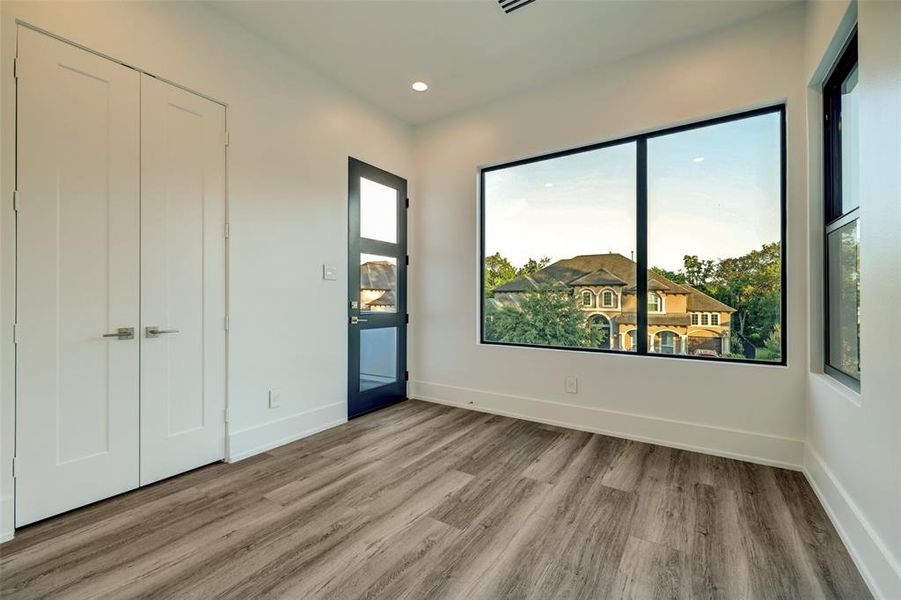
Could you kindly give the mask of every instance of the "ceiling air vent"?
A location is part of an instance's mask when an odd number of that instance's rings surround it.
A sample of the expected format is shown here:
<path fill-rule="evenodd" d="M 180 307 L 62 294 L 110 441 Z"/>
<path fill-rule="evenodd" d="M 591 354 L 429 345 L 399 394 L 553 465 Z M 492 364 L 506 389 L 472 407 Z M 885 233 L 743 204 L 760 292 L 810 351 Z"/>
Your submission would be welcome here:
<path fill-rule="evenodd" d="M 510 13 L 514 11 L 524 7 L 529 4 L 530 4 L 536 0 L 498 0 L 499 4 L 505 13 Z"/>

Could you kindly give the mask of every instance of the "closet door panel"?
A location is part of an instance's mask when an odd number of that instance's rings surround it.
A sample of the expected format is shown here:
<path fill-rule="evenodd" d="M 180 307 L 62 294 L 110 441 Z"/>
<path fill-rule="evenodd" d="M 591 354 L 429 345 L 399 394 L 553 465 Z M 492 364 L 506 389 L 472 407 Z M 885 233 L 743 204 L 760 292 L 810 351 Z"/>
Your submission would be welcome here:
<path fill-rule="evenodd" d="M 133 488 L 138 486 L 139 342 L 136 336 L 116 335 L 118 328 L 138 329 L 139 321 L 139 77 L 136 71 L 21 26 L 18 30 L 17 145 L 17 301 L 16 524 L 20 526 Z"/>
<path fill-rule="evenodd" d="M 141 312 L 141 485 L 225 458 L 224 410 L 225 406 L 225 116 L 224 107 L 146 75 L 142 76 L 141 241 Z"/>

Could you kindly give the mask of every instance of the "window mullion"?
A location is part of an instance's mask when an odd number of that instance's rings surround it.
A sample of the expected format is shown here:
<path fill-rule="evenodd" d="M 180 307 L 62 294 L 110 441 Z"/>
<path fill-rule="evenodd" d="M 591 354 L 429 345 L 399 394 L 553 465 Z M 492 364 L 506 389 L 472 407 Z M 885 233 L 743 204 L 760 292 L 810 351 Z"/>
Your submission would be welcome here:
<path fill-rule="evenodd" d="M 637 252 L 636 257 L 636 309 L 638 338 L 637 343 L 637 354 L 648 354 L 648 297 L 647 214 L 648 195 L 647 184 L 647 139 L 643 137 L 637 140 L 636 157 L 637 157 L 636 182 L 636 220 L 637 224 L 636 239 Z"/>

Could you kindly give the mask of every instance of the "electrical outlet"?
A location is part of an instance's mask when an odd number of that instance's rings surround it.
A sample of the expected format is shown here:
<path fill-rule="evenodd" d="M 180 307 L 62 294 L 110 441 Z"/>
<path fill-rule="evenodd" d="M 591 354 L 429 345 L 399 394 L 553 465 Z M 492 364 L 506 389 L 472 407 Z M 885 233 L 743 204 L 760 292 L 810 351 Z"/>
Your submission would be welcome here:
<path fill-rule="evenodd" d="M 565 379 L 565 389 L 566 393 L 574 394 L 578 394 L 578 380 L 576 376 L 567 376 Z"/>
<path fill-rule="evenodd" d="M 269 408 L 272 409 L 280 407 L 280 392 L 277 390 L 269 390 Z"/>

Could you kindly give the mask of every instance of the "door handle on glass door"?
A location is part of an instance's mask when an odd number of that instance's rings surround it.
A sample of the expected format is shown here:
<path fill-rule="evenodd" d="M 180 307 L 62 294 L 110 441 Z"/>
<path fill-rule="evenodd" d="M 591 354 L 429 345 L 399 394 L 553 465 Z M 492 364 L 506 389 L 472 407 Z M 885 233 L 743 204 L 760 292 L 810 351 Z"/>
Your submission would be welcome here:
<path fill-rule="evenodd" d="M 362 322 L 367 322 L 368 320 L 369 319 L 365 319 L 354 316 L 352 316 L 350 320 L 351 324 L 358 324 Z"/>
<path fill-rule="evenodd" d="M 113 333 L 103 334 L 103 338 L 115 338 L 119 340 L 129 340 L 134 339 L 134 327 L 129 327 L 127 328 L 118 328 L 117 332 Z"/>
<path fill-rule="evenodd" d="M 179 329 L 160 329 L 160 326 L 146 326 L 145 329 L 145 333 L 147 338 L 154 338 L 158 337 L 163 334 L 168 334 L 179 333 Z"/>

